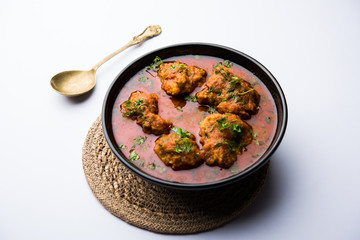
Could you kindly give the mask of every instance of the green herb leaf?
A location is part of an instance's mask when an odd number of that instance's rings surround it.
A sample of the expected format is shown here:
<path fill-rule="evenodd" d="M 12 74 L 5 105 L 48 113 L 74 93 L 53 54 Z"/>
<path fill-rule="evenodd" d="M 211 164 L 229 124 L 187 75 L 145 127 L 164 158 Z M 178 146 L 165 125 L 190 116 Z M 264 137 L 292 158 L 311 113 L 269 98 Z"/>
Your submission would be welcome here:
<path fill-rule="evenodd" d="M 140 76 L 139 81 L 145 83 L 146 82 L 146 78 L 145 77 L 141 77 Z"/>
<path fill-rule="evenodd" d="M 226 68 L 231 68 L 233 64 L 233 63 L 228 60 L 225 60 L 224 62 L 224 66 L 228 67 Z"/>
<path fill-rule="evenodd" d="M 188 138 L 182 138 L 184 139 L 180 139 L 174 142 L 177 144 L 175 145 L 174 150 L 177 153 L 182 153 L 182 152 L 186 153 L 191 151 L 193 147 L 191 143 Z"/>
<path fill-rule="evenodd" d="M 230 82 L 230 86 L 232 87 L 236 87 L 237 84 L 241 84 L 241 79 L 236 77 L 232 77 L 231 81 Z"/>
<path fill-rule="evenodd" d="M 207 93 L 211 93 L 215 91 L 214 90 L 213 87 L 209 87 L 207 90 Z"/>
<path fill-rule="evenodd" d="M 209 107 L 207 111 L 208 113 L 213 114 L 215 111 L 216 110 L 212 107 Z"/>
<path fill-rule="evenodd" d="M 194 94 L 194 96 L 189 95 L 185 97 L 185 100 L 191 102 L 197 102 L 197 98 Z"/>
<path fill-rule="evenodd" d="M 136 145 L 141 145 L 146 141 L 147 137 L 144 137 L 138 136 L 134 138 L 133 141 L 134 145 L 131 147 L 134 148 L 135 146 Z"/>
<path fill-rule="evenodd" d="M 154 170 L 156 168 L 155 163 L 149 163 L 148 166 L 149 169 Z"/>
<path fill-rule="evenodd" d="M 178 68 L 178 71 L 182 69 L 186 69 L 185 68 L 186 65 L 181 63 L 182 64 L 173 65 L 175 64 L 171 65 L 170 69 L 174 70 L 174 69 Z"/>
<path fill-rule="evenodd" d="M 250 133 L 251 133 L 253 137 L 257 137 L 258 136 L 257 133 L 253 132 L 252 128 L 251 130 L 250 128 Z"/>
<path fill-rule="evenodd" d="M 253 91 L 255 90 L 253 88 L 249 90 L 241 93 L 238 93 L 239 96 L 241 96 Z"/>
<path fill-rule="evenodd" d="M 215 68 L 223 65 L 219 62 L 220 63 L 218 63 L 215 65 L 213 65 L 213 68 Z"/>
<path fill-rule="evenodd" d="M 260 145 L 259 144 L 258 140 L 255 139 L 253 140 L 256 145 Z"/>
<path fill-rule="evenodd" d="M 129 157 L 132 162 L 135 161 L 139 160 L 140 156 L 139 158 L 139 155 L 136 154 L 135 150 L 131 150 L 130 153 Z"/>
<path fill-rule="evenodd" d="M 227 145 L 231 151 L 236 151 L 237 145 L 237 143 L 233 141 L 229 141 L 231 142 L 225 142 L 226 145 L 227 143 Z"/>
<path fill-rule="evenodd" d="M 163 62 L 160 57 L 156 56 L 152 63 L 151 62 L 150 66 L 145 67 L 150 70 L 151 69 L 156 72 L 159 71 L 159 67 L 162 63 L 163 65 Z"/>
<path fill-rule="evenodd" d="M 123 144 L 119 144 L 119 146 L 118 146 L 120 150 L 122 150 L 126 148 L 127 147 Z"/>
<path fill-rule="evenodd" d="M 228 81 L 232 80 L 230 78 L 230 74 L 227 72 L 222 68 L 219 69 L 219 70 L 215 72 L 216 74 L 219 73 Z"/>
<path fill-rule="evenodd" d="M 178 127 L 174 127 L 170 130 L 173 130 L 179 137 L 180 138 L 186 138 L 191 136 L 191 134 L 185 130 Z"/>
<path fill-rule="evenodd" d="M 131 105 L 131 101 L 129 100 L 127 101 L 126 101 L 124 106 L 126 106 L 124 107 L 131 110 L 132 109 Z"/>
<path fill-rule="evenodd" d="M 232 136 L 236 139 L 240 137 L 238 136 L 241 136 L 242 132 L 240 125 L 237 123 L 235 124 L 231 124 L 231 127 L 230 128 Z"/>
<path fill-rule="evenodd" d="M 141 98 L 139 99 L 134 101 L 135 105 L 135 106 L 139 106 L 143 104 L 144 104 L 144 102 L 143 98 Z"/>
<path fill-rule="evenodd" d="M 142 159 L 141 158 L 139 163 L 138 161 L 138 166 L 140 167 L 144 167 L 145 163 L 146 162 Z"/>
<path fill-rule="evenodd" d="M 217 120 L 217 124 L 218 122 L 217 126 L 220 131 L 224 130 L 230 127 L 230 124 L 226 122 L 226 118 L 224 117 L 223 117 Z"/>
<path fill-rule="evenodd" d="M 179 111 L 183 112 L 183 109 L 180 107 L 175 108 Z"/>

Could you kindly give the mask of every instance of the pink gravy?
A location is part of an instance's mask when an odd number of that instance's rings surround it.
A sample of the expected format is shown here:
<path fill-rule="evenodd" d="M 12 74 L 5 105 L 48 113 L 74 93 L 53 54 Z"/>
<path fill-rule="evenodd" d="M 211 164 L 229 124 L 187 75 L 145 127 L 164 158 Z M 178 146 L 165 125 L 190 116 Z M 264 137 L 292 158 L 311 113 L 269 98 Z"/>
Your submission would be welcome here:
<path fill-rule="evenodd" d="M 125 145 L 125 149 L 122 150 L 123 154 L 129 158 L 130 150 L 134 149 L 139 156 L 139 160 L 133 162 L 140 170 L 154 177 L 168 181 L 184 183 L 205 183 L 212 182 L 227 178 L 243 171 L 256 162 L 263 154 L 270 145 L 276 130 L 277 119 L 275 103 L 265 85 L 255 76 L 250 72 L 242 67 L 234 63 L 230 70 L 237 76 L 251 83 L 261 96 L 258 113 L 245 121 L 251 125 L 256 136 L 251 144 L 247 146 L 242 155 L 238 155 L 237 160 L 231 168 L 227 169 L 222 169 L 216 166 L 212 167 L 203 164 L 196 168 L 188 170 L 175 171 L 165 165 L 157 156 L 153 150 L 154 142 L 159 137 L 151 134 L 145 134 L 140 126 L 134 121 L 122 116 L 120 109 L 121 103 L 128 100 L 131 93 L 138 90 L 147 93 L 156 93 L 159 97 L 159 115 L 165 119 L 171 120 L 175 127 L 179 127 L 188 131 L 194 134 L 199 147 L 201 148 L 199 133 L 200 122 L 211 113 L 207 113 L 207 107 L 203 106 L 196 102 L 186 101 L 179 101 L 168 95 L 161 89 L 159 80 L 154 72 L 145 68 L 132 77 L 125 85 L 120 92 L 113 107 L 112 120 L 112 125 L 115 138 L 118 145 Z M 165 61 L 171 61 L 178 60 L 189 65 L 193 65 L 206 70 L 208 74 L 207 80 L 211 74 L 214 65 L 225 60 L 213 57 L 193 55 L 186 55 L 162 60 Z M 137 145 L 133 139 L 139 136 L 147 138 L 142 145 Z M 199 87 L 189 95 L 194 96 L 196 92 L 200 91 L 203 87 Z M 183 111 L 179 111 L 177 107 L 181 107 Z"/>

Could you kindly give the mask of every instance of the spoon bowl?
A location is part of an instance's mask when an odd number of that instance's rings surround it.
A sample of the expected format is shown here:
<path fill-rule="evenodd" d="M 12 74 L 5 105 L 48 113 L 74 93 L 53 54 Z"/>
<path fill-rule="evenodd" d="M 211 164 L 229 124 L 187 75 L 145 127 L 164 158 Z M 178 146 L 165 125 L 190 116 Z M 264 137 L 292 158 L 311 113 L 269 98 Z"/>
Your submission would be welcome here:
<path fill-rule="evenodd" d="M 51 79 L 50 84 L 55 91 L 61 94 L 66 96 L 73 97 L 81 95 L 88 92 L 93 89 L 96 83 L 96 72 L 99 67 L 104 63 L 116 55 L 123 51 L 129 47 L 143 42 L 148 39 L 158 35 L 161 33 L 161 27 L 157 25 L 151 25 L 146 28 L 142 33 L 138 35 L 133 37 L 126 45 L 104 58 L 91 69 L 88 71 L 78 71 L 80 70 L 72 71 L 65 71 L 57 74 Z"/>
<path fill-rule="evenodd" d="M 50 83 L 53 89 L 59 93 L 66 96 L 78 96 L 87 92 L 94 88 L 96 81 L 96 70 L 92 69 L 88 71 L 81 71 L 77 70 L 73 71 L 65 71 L 57 74 L 52 78 Z"/>

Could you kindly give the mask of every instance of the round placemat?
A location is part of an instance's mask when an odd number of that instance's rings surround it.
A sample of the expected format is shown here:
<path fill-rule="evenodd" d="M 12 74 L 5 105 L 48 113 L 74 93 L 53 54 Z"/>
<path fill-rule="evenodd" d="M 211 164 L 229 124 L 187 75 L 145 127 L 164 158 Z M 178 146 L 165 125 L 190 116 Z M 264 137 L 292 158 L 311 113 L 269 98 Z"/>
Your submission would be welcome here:
<path fill-rule="evenodd" d="M 213 190 L 193 191 L 188 192 L 171 190 L 146 181 L 135 175 L 122 164 L 112 153 L 104 137 L 101 124 L 101 117 L 98 117 L 88 132 L 83 148 L 82 157 L 83 167 L 86 179 L 94 195 L 109 212 L 130 224 L 154 232 L 170 234 L 185 234 L 201 232 L 216 228 L 235 218 L 240 212 L 252 202 L 263 186 L 267 176 L 269 164 L 267 164 L 255 173 L 239 182 L 231 185 Z"/>

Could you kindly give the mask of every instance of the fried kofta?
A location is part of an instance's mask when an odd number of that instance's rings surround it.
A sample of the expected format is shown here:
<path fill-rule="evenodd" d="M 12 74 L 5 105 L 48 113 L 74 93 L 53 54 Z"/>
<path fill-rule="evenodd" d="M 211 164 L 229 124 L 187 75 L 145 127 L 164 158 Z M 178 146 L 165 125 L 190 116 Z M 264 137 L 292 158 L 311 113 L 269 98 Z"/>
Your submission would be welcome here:
<path fill-rule="evenodd" d="M 158 97 L 155 93 L 147 94 L 140 91 L 134 91 L 130 96 L 128 100 L 121 104 L 120 109 L 124 117 L 127 117 L 133 120 L 136 120 L 138 125 L 142 127 L 144 132 L 155 135 L 168 134 L 172 126 L 172 122 L 168 120 L 164 119 L 158 115 Z"/>
<path fill-rule="evenodd" d="M 200 153 L 199 147 L 196 143 L 194 135 L 180 128 L 173 128 L 173 132 L 167 135 L 163 135 L 156 140 L 154 150 L 158 157 L 168 166 L 175 170 L 182 170 L 194 168 L 202 164 L 204 160 L 203 159 Z"/>
<path fill-rule="evenodd" d="M 193 66 L 189 66 L 183 63 L 177 61 L 175 62 L 163 63 L 159 65 L 159 70 L 157 71 L 157 75 L 160 79 L 161 83 L 161 87 L 168 95 L 177 96 L 175 95 L 187 94 L 191 93 L 195 88 L 202 85 L 205 81 L 207 75 L 206 71 L 200 68 Z"/>
<path fill-rule="evenodd" d="M 259 93 L 252 87 L 250 83 L 236 76 L 226 67 L 220 64 L 218 64 L 214 69 L 205 86 L 205 88 L 196 94 L 197 99 L 200 104 L 206 104 L 215 107 L 218 112 L 223 113 L 231 113 L 239 115 L 243 119 L 249 119 L 251 115 L 256 114 L 259 105 L 260 97 Z"/>
<path fill-rule="evenodd" d="M 232 114 L 223 114 L 215 113 L 208 116 L 201 122 L 199 135 L 201 136 L 200 142 L 203 146 L 201 153 L 207 165 L 214 166 L 218 166 L 222 168 L 228 168 L 232 166 L 237 159 L 237 155 L 242 154 L 243 149 L 252 142 L 252 127 L 242 120 L 238 115 Z"/>

